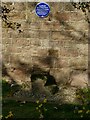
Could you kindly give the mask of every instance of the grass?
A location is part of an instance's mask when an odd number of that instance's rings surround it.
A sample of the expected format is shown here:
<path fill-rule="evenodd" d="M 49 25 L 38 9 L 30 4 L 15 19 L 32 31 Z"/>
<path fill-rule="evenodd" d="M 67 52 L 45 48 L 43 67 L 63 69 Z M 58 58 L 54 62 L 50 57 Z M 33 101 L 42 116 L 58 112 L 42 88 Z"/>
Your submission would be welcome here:
<path fill-rule="evenodd" d="M 12 87 L 10 86 L 12 85 L 7 82 L 8 81 L 2 80 L 2 97 L 4 98 L 5 97 L 9 97 L 13 95 L 16 91 L 20 89 L 20 86 L 18 85 L 16 85 Z"/>
<path fill-rule="evenodd" d="M 32 103 L 28 103 L 24 104 L 11 100 L 8 101 L 3 101 L 3 108 L 2 112 L 4 117 L 8 115 L 9 111 L 13 111 L 12 112 L 14 116 L 14 118 L 33 118 L 35 113 L 36 119 L 38 117 L 38 113 L 35 111 L 35 107 L 36 105 Z"/>
<path fill-rule="evenodd" d="M 37 109 L 36 111 L 36 107 L 38 107 L 37 104 L 38 103 L 32 102 L 21 103 L 23 102 L 21 101 L 19 101 L 6 99 L 4 98 L 12 97 L 8 95 L 11 95 L 17 90 L 21 88 L 18 86 L 10 87 L 12 86 L 5 81 L 1 82 L 3 83 L 2 85 L 3 89 L 2 92 L 3 96 L 2 107 L 2 112 L 3 118 L 1 119 L 5 119 L 5 117 L 9 114 L 10 110 L 13 114 L 13 118 L 16 119 L 31 119 L 29 120 L 34 119 L 38 120 L 37 119 L 39 118 L 40 114 L 38 111 Z M 57 120 L 63 119 L 67 120 L 68 118 L 69 120 L 76 119 L 74 120 L 78 119 L 76 120 L 80 119 L 80 114 L 76 113 L 74 113 L 75 107 L 79 108 L 78 109 L 77 111 L 81 109 L 82 107 L 82 105 L 66 104 L 62 104 L 62 105 L 54 103 L 50 103 L 48 102 L 44 105 L 47 110 L 47 111 L 42 114 L 44 114 L 44 118 L 46 118 L 43 120 L 50 120 L 55 119 L 55 120 L 59 119 Z M 90 105 L 89 105 L 87 109 L 90 109 Z M 90 116 L 90 115 L 88 115 L 89 118 Z M 88 116 L 87 115 L 85 116 L 86 117 Z"/>
<path fill-rule="evenodd" d="M 12 100 L 3 100 L 3 108 L 2 112 L 4 117 L 8 115 L 9 111 L 12 111 L 13 115 L 14 115 L 13 118 L 31 118 L 35 119 L 39 118 L 39 113 L 36 109 L 37 105 L 36 103 L 28 102 L 27 102 L 23 104 L 23 103 Z M 70 105 L 66 104 L 60 105 L 53 103 L 55 104 L 49 103 L 48 102 L 45 106 L 46 109 L 47 107 L 47 110 L 44 115 L 47 120 L 54 118 L 56 119 L 65 118 L 70 118 L 68 119 L 76 118 L 79 116 L 75 115 L 73 109 L 74 111 L 74 105 Z"/>

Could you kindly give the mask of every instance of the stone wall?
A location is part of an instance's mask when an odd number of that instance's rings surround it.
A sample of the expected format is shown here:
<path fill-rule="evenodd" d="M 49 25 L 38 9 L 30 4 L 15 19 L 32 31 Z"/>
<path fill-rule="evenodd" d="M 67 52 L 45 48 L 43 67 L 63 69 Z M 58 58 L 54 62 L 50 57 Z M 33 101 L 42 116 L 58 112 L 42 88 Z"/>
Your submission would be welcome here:
<path fill-rule="evenodd" d="M 47 3 L 50 5 L 51 11 L 48 17 L 42 19 L 35 15 L 35 9 L 36 3 L 30 2 L 26 3 L 14 3 L 14 6 L 10 3 L 2 3 L 6 5 L 10 8 L 14 7 L 15 9 L 10 12 L 9 15 L 9 20 L 17 22 L 21 24 L 21 28 L 22 32 L 20 32 L 17 30 L 13 30 L 9 28 L 6 28 L 3 24 L 2 33 L 2 38 L 3 48 L 2 52 L 3 56 L 3 68 L 4 72 L 3 73 L 5 78 L 9 79 L 9 81 L 13 79 L 15 81 L 19 84 L 20 84 L 27 81 L 31 81 L 30 75 L 31 76 L 33 72 L 39 72 L 38 74 L 42 73 L 40 74 L 48 73 L 55 78 L 56 83 L 60 88 L 61 84 L 68 84 L 72 86 L 75 86 L 84 87 L 87 85 L 88 81 L 88 31 L 88 23 L 86 22 L 84 13 L 80 10 L 75 9 L 71 4 L 72 3 L 62 3 L 64 2 L 56 3 Z M 5 70 L 7 74 L 4 74 Z"/>

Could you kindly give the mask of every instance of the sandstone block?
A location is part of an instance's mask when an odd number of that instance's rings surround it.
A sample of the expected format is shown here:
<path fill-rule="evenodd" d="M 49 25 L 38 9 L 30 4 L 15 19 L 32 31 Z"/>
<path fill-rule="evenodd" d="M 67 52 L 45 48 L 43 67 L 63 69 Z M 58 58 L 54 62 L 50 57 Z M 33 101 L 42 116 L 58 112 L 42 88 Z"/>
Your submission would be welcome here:
<path fill-rule="evenodd" d="M 23 38 L 19 39 L 20 38 L 14 38 L 16 39 L 12 39 L 12 45 L 14 46 L 15 45 L 17 47 L 29 46 L 30 44 L 30 39 Z"/>
<path fill-rule="evenodd" d="M 79 11 L 74 12 L 76 11 L 72 12 L 70 12 L 70 20 L 73 21 L 78 21 L 85 20 L 85 16 L 83 12 L 80 11 L 82 10 L 77 10 Z"/>
<path fill-rule="evenodd" d="M 73 57 L 68 60 L 69 62 L 69 66 L 70 66 L 76 69 L 82 69 L 80 70 L 85 69 L 89 68 L 88 67 L 88 57 L 83 57 L 85 56 L 81 57 L 73 58 Z"/>
<path fill-rule="evenodd" d="M 62 40 L 66 40 L 66 36 L 65 36 L 63 32 L 63 34 L 59 31 L 53 31 L 52 34 L 51 39 L 54 40 L 59 40 L 57 41 L 64 39 Z M 64 30 L 64 32 L 65 32 L 65 31 Z"/>
<path fill-rule="evenodd" d="M 37 38 L 38 35 L 39 37 L 39 31 L 26 30 L 23 32 L 23 36 L 21 37 L 26 38 Z"/>
<path fill-rule="evenodd" d="M 57 69 L 53 68 L 51 69 L 50 70 L 50 74 L 53 75 L 56 81 L 59 86 L 62 84 L 65 84 L 69 81 L 70 77 L 70 76 L 72 69 L 68 68 L 55 68 Z"/>
<path fill-rule="evenodd" d="M 45 21 L 41 23 L 41 25 L 40 30 L 44 30 L 48 31 L 52 30 L 52 26 L 53 27 L 51 22 L 45 22 Z"/>
<path fill-rule="evenodd" d="M 13 6 L 14 6 L 15 10 L 19 11 L 23 11 L 26 10 L 26 2 L 18 2 L 20 3 L 16 2 L 15 2 Z"/>
<path fill-rule="evenodd" d="M 88 83 L 88 75 L 85 73 L 79 73 L 81 74 L 72 75 L 71 80 L 71 86 L 78 87 L 82 87 L 80 88 L 87 87 Z"/>
<path fill-rule="evenodd" d="M 40 33 L 40 39 L 50 39 L 50 32 L 44 31 L 39 31 Z"/>
<path fill-rule="evenodd" d="M 57 11 L 54 16 L 54 18 L 60 22 L 61 23 L 62 23 L 69 20 L 69 16 L 68 12 L 63 11 L 65 12 L 61 12 Z"/>

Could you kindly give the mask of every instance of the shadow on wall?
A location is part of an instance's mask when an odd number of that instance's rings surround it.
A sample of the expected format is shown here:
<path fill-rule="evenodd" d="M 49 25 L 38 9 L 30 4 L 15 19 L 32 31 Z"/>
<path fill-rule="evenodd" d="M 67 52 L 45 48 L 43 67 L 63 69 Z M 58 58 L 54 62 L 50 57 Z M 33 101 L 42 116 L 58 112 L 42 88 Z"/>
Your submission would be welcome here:
<path fill-rule="evenodd" d="M 22 73 L 28 76 L 30 76 L 31 82 L 32 83 L 28 83 L 32 85 L 32 90 L 29 92 L 33 92 L 33 94 L 38 90 L 33 91 L 33 89 L 37 88 L 37 89 L 41 86 L 38 86 L 39 84 L 37 83 L 39 79 L 40 80 L 41 80 L 40 84 L 44 83 L 43 86 L 43 88 L 47 89 L 47 87 L 51 89 L 50 90 L 49 92 L 52 94 L 53 94 L 57 93 L 59 89 L 55 79 L 52 75 L 50 75 L 49 71 L 45 71 L 42 69 L 37 65 L 32 65 L 34 66 L 30 68 L 29 65 L 26 64 L 19 61 L 17 61 L 18 67 L 19 68 L 12 68 L 16 70 L 17 69 L 19 69 L 24 72 Z M 13 86 L 19 84 L 15 82 L 17 81 L 8 73 L 8 68 L 6 68 L 6 67 L 3 62 L 3 70 L 2 68 L 3 77 L 6 76 L 8 76 L 11 82 L 10 84 L 13 84 Z M 26 83 L 27 85 L 27 81 L 23 81 L 25 85 Z M 21 86 L 22 88 L 22 83 Z M 38 87 L 36 87 L 37 85 Z M 36 83 L 38 84 L 35 84 Z"/>
<path fill-rule="evenodd" d="M 58 50 L 53 49 L 55 48 L 50 48 L 48 51 L 48 56 L 42 57 L 39 61 L 44 64 L 47 65 L 48 65 L 49 69 L 56 67 L 55 66 L 55 62 L 57 62 L 58 58 Z"/>
<path fill-rule="evenodd" d="M 74 41 L 76 43 L 88 43 L 88 36 L 85 32 L 85 29 L 83 32 L 83 29 L 78 29 L 80 30 L 76 29 L 73 25 L 72 26 L 70 22 L 66 22 L 72 17 L 69 18 L 67 12 L 66 13 L 64 12 L 56 11 L 54 16 L 54 14 L 48 16 L 48 22 L 50 18 L 50 21 L 54 21 L 52 20 L 54 19 L 58 21 L 52 25 L 55 27 L 55 24 L 57 27 L 57 24 L 56 23 L 59 22 L 60 26 L 64 26 L 64 31 L 63 28 L 60 32 L 61 35 L 68 37 L 71 39 L 72 38 L 71 42 Z M 77 21 L 74 20 L 75 23 L 72 24 L 75 24 L 77 22 L 77 24 L 79 24 L 78 21 Z M 47 25 L 50 23 L 46 22 L 46 26 Z M 88 24 L 88 22 L 86 21 L 87 26 Z M 87 27 L 87 31 L 88 29 L 90 27 Z M 75 32 L 75 34 L 71 33 L 74 32 Z M 72 19 L 71 20 L 72 22 Z"/>
<path fill-rule="evenodd" d="M 7 68 L 3 62 L 2 64 L 2 77 L 6 77 L 5 76 L 9 77 L 12 82 L 12 84 L 15 84 L 16 83 L 13 78 L 12 78 L 8 72 Z"/>

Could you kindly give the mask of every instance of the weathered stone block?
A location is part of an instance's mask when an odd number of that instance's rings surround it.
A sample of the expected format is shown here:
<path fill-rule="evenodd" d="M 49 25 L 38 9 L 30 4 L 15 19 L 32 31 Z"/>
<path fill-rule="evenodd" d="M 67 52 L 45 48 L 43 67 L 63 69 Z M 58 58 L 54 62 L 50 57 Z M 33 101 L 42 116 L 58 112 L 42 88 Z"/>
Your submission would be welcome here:
<path fill-rule="evenodd" d="M 37 38 L 38 35 L 39 37 L 39 31 L 37 30 L 38 31 L 33 30 L 35 31 L 31 30 L 28 30 L 28 29 L 24 31 L 23 32 L 23 36 L 21 37 L 26 38 Z"/>
<path fill-rule="evenodd" d="M 50 48 L 49 39 L 42 39 L 41 42 L 41 48 L 43 48 L 46 49 L 44 48 L 49 49 Z"/>
<path fill-rule="evenodd" d="M 36 49 L 38 48 L 34 48 L 30 49 L 31 56 L 38 56 L 43 58 L 44 57 L 48 56 L 48 49 L 43 49 L 45 48 L 41 49 L 41 48 Z"/>
<path fill-rule="evenodd" d="M 25 11 L 26 9 L 26 2 L 18 2 L 20 3 L 16 2 L 15 2 L 13 6 L 15 9 L 15 10 L 20 11 Z"/>
<path fill-rule="evenodd" d="M 4 45 L 9 44 L 7 45 L 12 44 L 12 38 L 8 38 L 4 37 L 2 39 L 2 44 Z"/>
<path fill-rule="evenodd" d="M 24 19 L 22 20 L 26 19 L 26 12 L 25 11 L 21 11 L 21 14 L 20 11 L 17 11 L 15 10 L 9 13 L 9 20 L 12 21 L 16 21 L 19 22 L 17 21 Z"/>
<path fill-rule="evenodd" d="M 4 25 L 4 28 L 2 28 L 2 38 L 6 38 L 6 39 L 11 37 L 10 31 L 7 27 L 6 29 Z"/>
<path fill-rule="evenodd" d="M 41 30 L 51 31 L 53 26 L 52 27 L 52 23 L 50 22 L 46 22 L 42 21 L 40 29 Z"/>
<path fill-rule="evenodd" d="M 69 20 L 69 12 L 64 12 L 66 11 L 63 12 L 57 11 L 54 16 L 54 18 L 60 22 L 61 23 L 62 23 Z"/>
<path fill-rule="evenodd" d="M 84 57 L 86 56 L 81 56 L 83 57 L 75 57 L 69 58 L 69 66 L 70 66 L 76 69 L 82 69 L 80 70 L 84 69 L 87 69 L 88 67 L 88 56 Z"/>
<path fill-rule="evenodd" d="M 40 33 L 40 39 L 50 39 L 50 32 L 46 31 L 39 31 Z"/>
<path fill-rule="evenodd" d="M 56 67 L 54 68 L 60 68 L 69 67 L 69 57 L 64 57 L 62 56 L 56 60 L 55 65 Z"/>
<path fill-rule="evenodd" d="M 10 38 L 15 38 L 13 39 L 18 38 L 23 38 L 23 32 L 19 33 L 19 32 L 14 30 L 10 30 L 9 33 L 10 34 Z"/>
<path fill-rule="evenodd" d="M 41 40 L 43 39 L 39 39 L 39 37 L 35 38 L 27 38 L 30 40 L 30 44 L 28 44 L 32 47 L 31 48 L 33 47 L 33 49 L 35 45 L 37 47 L 41 46 L 42 42 Z"/>
<path fill-rule="evenodd" d="M 70 77 L 72 70 L 72 69 L 65 67 L 61 68 L 54 68 L 50 69 L 50 74 L 53 75 L 58 85 L 59 86 L 63 84 L 65 85 L 65 84 L 69 82 Z"/>
<path fill-rule="evenodd" d="M 29 26 L 28 27 L 30 28 L 28 29 L 35 30 L 39 30 L 41 26 L 41 24 L 38 20 L 37 22 L 31 22 Z M 28 24 L 28 22 L 26 23 Z"/>
<path fill-rule="evenodd" d="M 88 75 L 85 73 L 81 73 L 79 74 L 72 75 L 71 79 L 70 77 L 71 81 L 71 86 L 78 87 L 82 87 L 80 88 L 87 87 L 88 83 Z"/>
<path fill-rule="evenodd" d="M 73 30 L 79 33 L 83 33 L 86 32 L 84 33 L 88 32 L 88 23 L 84 20 L 83 19 L 77 22 L 78 21 L 72 21 L 68 23 L 69 27 L 66 28 L 69 29 L 70 27 L 70 30 Z M 82 28 L 82 26 L 83 26 L 83 27 Z"/>
<path fill-rule="evenodd" d="M 66 36 L 65 36 L 63 32 L 63 34 L 59 31 L 54 31 L 53 30 L 51 39 L 54 40 L 59 40 L 57 41 L 64 39 L 62 40 L 66 40 Z M 64 30 L 64 32 L 65 32 L 65 31 Z"/>
<path fill-rule="evenodd" d="M 61 24 L 59 24 L 61 23 L 57 21 L 53 21 L 52 26 L 52 30 L 59 31 L 60 31 L 65 28 L 65 26 Z"/>
<path fill-rule="evenodd" d="M 29 46 L 30 46 L 30 39 L 23 38 L 19 39 L 20 38 L 14 38 L 16 39 L 12 39 L 12 43 L 13 47 L 14 45 L 18 47 Z"/>
<path fill-rule="evenodd" d="M 78 21 L 76 22 L 80 21 L 85 20 L 85 16 L 83 12 L 80 11 L 82 10 L 77 10 L 79 11 L 74 12 L 76 11 L 72 12 L 70 12 L 70 21 Z"/>

